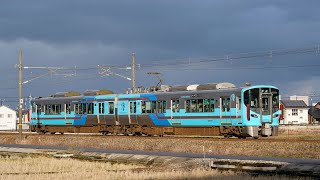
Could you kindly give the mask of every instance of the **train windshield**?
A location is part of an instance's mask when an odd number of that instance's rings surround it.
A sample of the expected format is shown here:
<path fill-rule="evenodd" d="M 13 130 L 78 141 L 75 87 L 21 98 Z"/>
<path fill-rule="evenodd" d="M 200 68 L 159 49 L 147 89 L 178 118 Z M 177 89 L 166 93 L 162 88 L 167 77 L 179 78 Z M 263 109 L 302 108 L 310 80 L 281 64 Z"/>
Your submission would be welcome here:
<path fill-rule="evenodd" d="M 264 115 L 270 114 L 272 112 L 273 113 L 279 110 L 279 91 L 278 89 L 270 88 L 253 88 L 255 89 L 251 89 L 244 92 L 244 102 L 247 107 L 249 104 L 250 109 L 255 112 L 260 114 L 260 112 Z"/>

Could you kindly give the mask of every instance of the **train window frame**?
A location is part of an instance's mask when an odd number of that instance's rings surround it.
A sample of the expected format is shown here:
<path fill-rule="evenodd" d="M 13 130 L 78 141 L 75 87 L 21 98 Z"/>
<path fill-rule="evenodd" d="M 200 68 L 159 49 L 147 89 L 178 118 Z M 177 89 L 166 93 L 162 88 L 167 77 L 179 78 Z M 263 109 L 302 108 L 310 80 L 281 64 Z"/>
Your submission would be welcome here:
<path fill-rule="evenodd" d="M 61 115 L 62 109 L 62 105 L 60 104 L 47 104 L 45 107 L 45 115 Z"/>
<path fill-rule="evenodd" d="M 159 114 L 166 113 L 166 109 L 167 101 L 165 100 L 160 100 L 156 101 L 156 112 Z"/>
<path fill-rule="evenodd" d="M 214 112 L 215 110 L 214 111 L 215 105 L 214 107 L 215 103 L 215 99 L 203 99 L 203 112 L 205 113 L 210 112 Z"/>
<path fill-rule="evenodd" d="M 155 108 L 153 108 L 154 102 L 156 101 L 141 101 L 141 113 L 143 114 L 147 114 L 154 113 Z"/>
<path fill-rule="evenodd" d="M 175 113 L 176 111 L 177 113 L 180 112 L 180 100 L 178 99 L 173 99 L 171 100 L 172 102 L 172 109 L 171 107 L 172 111 L 173 112 Z"/>
<path fill-rule="evenodd" d="M 86 103 L 86 114 L 94 114 L 94 103 Z"/>
<path fill-rule="evenodd" d="M 69 103 L 70 104 L 65 104 L 66 109 L 65 112 L 67 114 L 71 114 L 71 104 Z"/>
<path fill-rule="evenodd" d="M 114 108 L 116 107 L 114 107 L 115 103 L 113 102 L 108 102 L 108 114 L 114 114 L 115 112 Z M 112 107 L 112 108 L 111 109 L 111 107 Z"/>
<path fill-rule="evenodd" d="M 215 99 L 204 99 L 200 98 L 202 99 L 189 99 L 185 100 L 185 112 L 188 113 L 203 113 L 214 112 L 215 110 Z"/>

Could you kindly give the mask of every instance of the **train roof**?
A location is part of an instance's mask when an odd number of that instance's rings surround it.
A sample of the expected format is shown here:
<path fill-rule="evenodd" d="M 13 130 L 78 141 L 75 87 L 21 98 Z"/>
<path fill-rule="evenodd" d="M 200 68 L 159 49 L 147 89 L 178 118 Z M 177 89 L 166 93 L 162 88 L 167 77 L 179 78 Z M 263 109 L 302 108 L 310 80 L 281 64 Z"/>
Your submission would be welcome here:
<path fill-rule="evenodd" d="M 165 92 L 157 91 L 143 93 L 123 94 L 117 94 L 91 95 L 91 94 L 86 96 L 84 95 L 70 96 L 66 97 L 60 96 L 42 97 L 34 98 L 31 100 L 34 102 L 43 102 L 47 101 L 51 102 L 56 100 L 57 101 L 61 102 L 62 101 L 70 102 L 71 101 L 81 101 L 82 99 L 86 99 L 91 97 L 93 99 L 112 98 L 116 96 L 120 98 L 126 97 L 133 98 L 138 97 L 141 95 L 154 95 L 159 96 L 180 95 L 191 95 L 197 93 L 197 94 L 216 93 L 229 94 L 236 93 L 236 94 L 241 92 L 241 90 L 246 90 L 255 88 L 259 88 L 266 87 L 278 89 L 277 87 L 268 85 L 253 85 L 255 86 L 241 87 L 232 87 L 220 89 L 204 90 L 195 90 L 175 91 L 163 91 Z"/>

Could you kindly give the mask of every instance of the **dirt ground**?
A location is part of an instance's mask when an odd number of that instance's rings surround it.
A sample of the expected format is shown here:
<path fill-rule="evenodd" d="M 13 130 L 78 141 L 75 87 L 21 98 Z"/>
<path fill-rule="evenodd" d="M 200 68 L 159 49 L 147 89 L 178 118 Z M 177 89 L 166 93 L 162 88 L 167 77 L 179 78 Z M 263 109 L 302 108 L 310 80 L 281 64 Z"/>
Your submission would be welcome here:
<path fill-rule="evenodd" d="M 5 144 L 15 144 L 15 143 L 40 145 L 63 146 L 71 149 L 75 147 L 86 148 L 101 148 L 123 150 L 134 150 L 155 151 L 172 152 L 195 153 L 203 153 L 203 148 L 206 154 L 234 155 L 251 156 L 283 157 L 300 158 L 320 159 L 320 135 L 314 133 L 309 135 L 303 134 L 301 135 L 292 133 L 289 137 L 286 133 L 282 133 L 277 137 L 271 137 L 255 139 L 236 139 L 204 138 L 170 137 L 147 137 L 125 136 L 113 136 L 91 135 L 78 135 L 74 134 L 70 135 L 33 135 L 27 134 L 23 135 L 23 139 L 20 143 L 18 134 L 1 134 L 0 143 Z"/>

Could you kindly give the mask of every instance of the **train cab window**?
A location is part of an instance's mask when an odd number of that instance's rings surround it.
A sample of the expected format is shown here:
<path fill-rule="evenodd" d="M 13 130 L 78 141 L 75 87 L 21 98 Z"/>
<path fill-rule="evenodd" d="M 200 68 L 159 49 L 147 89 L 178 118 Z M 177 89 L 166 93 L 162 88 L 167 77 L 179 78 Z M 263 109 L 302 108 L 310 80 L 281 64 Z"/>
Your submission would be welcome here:
<path fill-rule="evenodd" d="M 99 110 L 99 114 L 104 114 L 104 108 L 105 110 L 104 103 L 99 103 L 98 106 Z"/>
<path fill-rule="evenodd" d="M 257 87 L 256 89 L 252 89 L 250 95 L 250 107 L 253 108 L 259 108 L 259 90 Z"/>
<path fill-rule="evenodd" d="M 108 105 L 109 103 L 108 114 L 114 114 L 114 102 L 109 102 Z"/>

